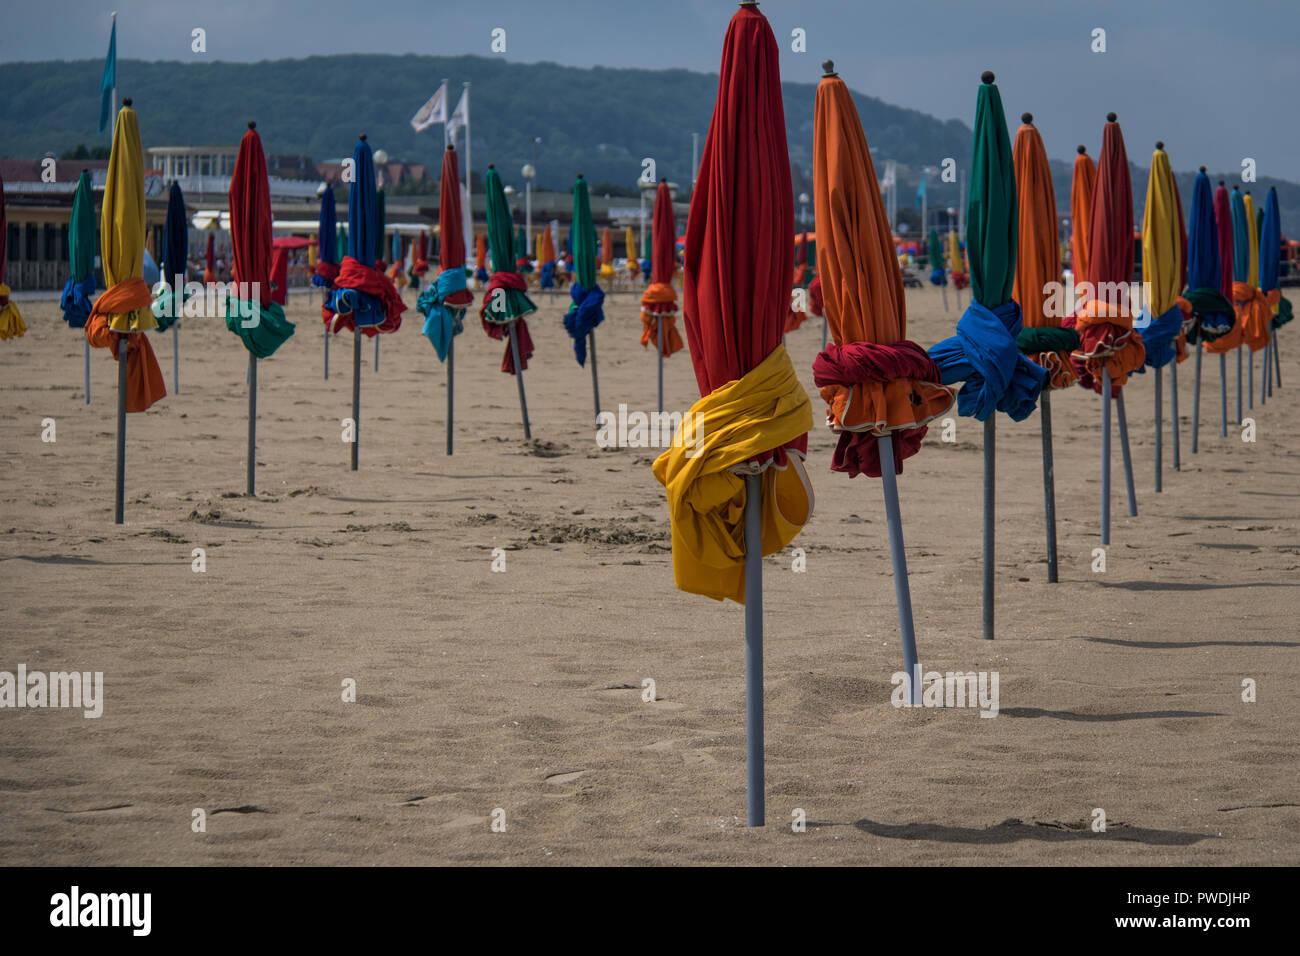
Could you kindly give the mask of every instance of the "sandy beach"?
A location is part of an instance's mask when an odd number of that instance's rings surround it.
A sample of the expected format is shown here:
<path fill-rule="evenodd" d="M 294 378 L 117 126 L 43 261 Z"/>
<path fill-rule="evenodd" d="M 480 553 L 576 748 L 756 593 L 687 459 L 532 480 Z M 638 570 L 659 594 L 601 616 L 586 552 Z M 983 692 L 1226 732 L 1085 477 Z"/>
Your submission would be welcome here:
<path fill-rule="evenodd" d="M 819 423 L 808 442 L 817 513 L 795 543 L 807 556 L 802 574 L 791 551 L 765 559 L 768 827 L 745 828 L 743 610 L 674 589 L 665 494 L 649 469 L 656 449 L 600 449 L 594 438 L 590 373 L 578 366 L 560 320 L 568 298 L 536 293 L 535 354 L 525 376 L 534 441 L 523 440 L 514 379 L 499 370 L 503 348 L 470 317 L 456 347 L 456 454 L 445 455 L 446 378 L 407 290 L 403 328 L 382 341 L 379 372 L 364 342 L 359 471 L 352 473 L 339 422 L 350 414 L 352 339 L 336 337 L 325 382 L 318 296 L 292 296 L 297 335 L 259 368 L 258 496 L 245 496 L 246 351 L 218 319 L 190 319 L 181 333 L 181 390 L 128 421 L 125 527 L 112 524 L 116 363 L 102 350 L 91 355 L 93 403 L 83 403 L 82 336 L 63 325 L 56 301 L 20 301 L 29 333 L 0 345 L 0 576 L 0 669 L 103 672 L 103 716 L 66 709 L 0 709 L 0 857 L 12 865 L 429 864 L 1300 864 L 1295 743 L 1300 732 L 1300 442 L 1291 411 L 1300 383 L 1300 341 L 1282 330 L 1282 388 L 1254 410 L 1257 442 L 1219 436 L 1217 359 L 1206 360 L 1199 454 L 1191 455 L 1192 362 L 1181 365 L 1182 471 L 1174 473 L 1166 440 L 1164 493 L 1153 494 L 1152 372 L 1125 389 L 1140 516 L 1127 516 L 1118 446 L 1113 461 L 1113 537 L 1104 574 L 1091 569 L 1099 542 L 1100 398 L 1077 388 L 1053 395 L 1061 583 L 1046 583 L 1039 418 L 998 422 L 997 640 L 980 640 L 981 425 L 957 418 L 954 443 L 932 431 L 899 480 L 920 655 L 925 671 L 998 671 L 1000 711 L 891 707 L 891 675 L 903 667 L 880 481 L 830 473 L 832 447 L 810 371 L 822 325 L 814 318 L 786 338 Z M 598 338 L 603 407 L 654 410 L 655 355 L 641 347 L 637 298 L 613 293 Z M 960 311 L 931 288 L 908 291 L 909 336 L 927 346 L 950 334 Z M 667 405 L 684 411 L 699 395 L 685 351 L 664 363 Z M 152 341 L 172 393 L 171 334 Z M 56 442 L 42 442 L 44 418 L 56 420 Z M 1257 682 L 1257 701 L 1242 701 L 1245 679 Z M 192 570 L 194 548 L 205 549 L 206 571 Z"/>

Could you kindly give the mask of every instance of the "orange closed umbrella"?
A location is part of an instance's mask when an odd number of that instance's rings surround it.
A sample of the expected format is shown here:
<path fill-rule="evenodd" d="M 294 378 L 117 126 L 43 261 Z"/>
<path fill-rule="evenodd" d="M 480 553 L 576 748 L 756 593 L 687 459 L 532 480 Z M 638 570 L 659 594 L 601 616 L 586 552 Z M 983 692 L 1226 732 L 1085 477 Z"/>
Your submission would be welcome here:
<path fill-rule="evenodd" d="M 1088 252 L 1092 198 L 1096 177 L 1096 168 L 1084 145 L 1080 145 L 1074 162 L 1071 193 L 1071 268 L 1075 285 L 1088 280 Z"/>
<path fill-rule="evenodd" d="M 1058 559 L 1056 530 L 1050 389 L 1067 387 L 1077 379 L 1069 355 L 1080 344 L 1076 331 L 1060 327 L 1064 302 L 1055 195 L 1049 163 L 1041 136 L 1032 123 L 1032 114 L 1024 113 L 1014 142 L 1013 159 L 1018 199 L 1018 245 L 1013 297 L 1022 310 L 1023 327 L 1017 337 L 1017 346 L 1031 361 L 1049 371 L 1048 380 L 1040 396 L 1040 404 L 1048 582 L 1058 582 Z"/>
<path fill-rule="evenodd" d="M 615 270 L 613 266 L 614 245 L 611 227 L 606 226 L 602 233 L 599 272 L 600 278 L 612 279 L 615 275 Z"/>
<path fill-rule="evenodd" d="M 940 370 L 922 347 L 906 339 L 906 313 L 901 274 L 868 145 L 849 90 L 828 60 L 817 91 L 814 124 L 814 194 L 819 243 L 818 256 L 826 318 L 833 341 L 814 360 L 814 378 L 828 407 L 827 422 L 839 436 L 831 467 L 835 471 L 883 477 L 895 586 L 909 690 L 908 702 L 919 702 L 920 681 L 895 476 L 902 471 L 902 460 L 918 451 L 928 423 L 951 409 L 956 389 L 940 384 Z"/>
<path fill-rule="evenodd" d="M 672 207 L 671 195 L 666 182 L 661 181 L 657 189 L 652 221 L 652 240 L 651 283 L 641 297 L 641 310 L 643 329 L 640 341 L 644 348 L 656 342 L 658 355 L 658 411 L 663 411 L 663 358 L 671 355 L 685 347 L 682 338 L 676 327 L 677 299 L 673 283 L 676 267 L 675 244 L 675 219 Z"/>

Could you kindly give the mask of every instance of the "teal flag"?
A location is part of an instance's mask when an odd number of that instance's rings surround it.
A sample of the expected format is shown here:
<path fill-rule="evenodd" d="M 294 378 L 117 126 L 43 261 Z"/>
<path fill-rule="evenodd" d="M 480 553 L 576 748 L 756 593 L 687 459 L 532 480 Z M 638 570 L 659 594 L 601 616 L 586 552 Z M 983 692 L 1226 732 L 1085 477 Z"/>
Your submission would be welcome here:
<path fill-rule="evenodd" d="M 101 110 L 99 122 L 99 132 L 103 133 L 107 128 L 112 110 L 112 94 L 116 87 L 116 22 L 114 18 L 101 84 Z"/>

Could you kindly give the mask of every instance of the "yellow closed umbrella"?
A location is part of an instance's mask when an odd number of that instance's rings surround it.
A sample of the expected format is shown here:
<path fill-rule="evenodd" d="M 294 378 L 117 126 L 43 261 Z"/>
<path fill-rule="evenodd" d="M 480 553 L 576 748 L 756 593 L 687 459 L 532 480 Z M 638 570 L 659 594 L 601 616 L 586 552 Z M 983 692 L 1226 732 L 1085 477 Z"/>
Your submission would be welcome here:
<path fill-rule="evenodd" d="M 1249 263 L 1246 281 L 1253 288 L 1259 288 L 1259 271 L 1258 267 L 1259 255 L 1259 237 L 1256 225 L 1256 210 L 1251 194 L 1248 190 L 1243 198 L 1246 215 L 1246 221 L 1248 237 Z"/>
<path fill-rule="evenodd" d="M 101 261 L 107 288 L 96 300 L 84 330 L 90 346 L 108 349 L 119 365 L 115 522 L 124 523 L 125 414 L 144 411 L 166 394 L 163 378 L 148 338 L 141 333 L 158 326 L 151 309 L 152 291 L 142 278 L 145 243 L 145 209 L 142 153 L 137 115 L 126 98 L 115 125 L 101 213 Z"/>

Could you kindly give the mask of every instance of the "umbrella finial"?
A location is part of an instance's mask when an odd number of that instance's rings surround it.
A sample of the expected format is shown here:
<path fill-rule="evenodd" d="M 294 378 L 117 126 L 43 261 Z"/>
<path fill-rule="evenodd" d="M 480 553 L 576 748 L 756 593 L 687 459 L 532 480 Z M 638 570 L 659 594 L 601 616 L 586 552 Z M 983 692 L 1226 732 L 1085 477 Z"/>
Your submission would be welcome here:
<path fill-rule="evenodd" d="M 123 107 L 131 107 L 133 100 L 130 98 L 125 98 L 123 101 Z"/>
<path fill-rule="evenodd" d="M 454 143 L 448 143 L 446 147 L 447 151 L 454 151 L 455 147 Z"/>
<path fill-rule="evenodd" d="M 828 59 L 822 63 L 824 73 L 822 74 L 825 76 L 836 76 L 833 60 Z"/>
<path fill-rule="evenodd" d="M 1021 115 L 1022 124 L 1032 125 L 1033 117 L 1031 113 L 1026 112 Z"/>
<path fill-rule="evenodd" d="M 488 168 L 489 170 L 493 170 L 495 169 L 494 164 L 489 164 Z"/>
<path fill-rule="evenodd" d="M 1156 150 L 1164 150 L 1164 145 L 1162 141 L 1156 141 Z"/>
<path fill-rule="evenodd" d="M 1221 179 L 1218 184 L 1220 187 L 1225 186 L 1225 181 Z"/>
<path fill-rule="evenodd" d="M 1079 145 L 1077 148 L 1077 153 L 1082 155 L 1086 154 L 1086 145 Z"/>
<path fill-rule="evenodd" d="M 362 142 L 367 140 L 367 134 L 363 133 L 362 133 L 359 138 Z"/>
<path fill-rule="evenodd" d="M 1113 112 L 1109 112 L 1106 118 L 1108 122 L 1117 122 L 1117 114 Z"/>
<path fill-rule="evenodd" d="M 984 84 L 992 84 L 996 78 L 992 71 L 984 71 L 981 75 L 981 79 Z"/>
<path fill-rule="evenodd" d="M 1206 173 L 1207 171 L 1206 167 L 1202 165 L 1199 169 L 1200 174 L 1201 173 Z"/>
<path fill-rule="evenodd" d="M 256 129 L 256 121 L 248 121 L 248 127 L 251 131 Z"/>

